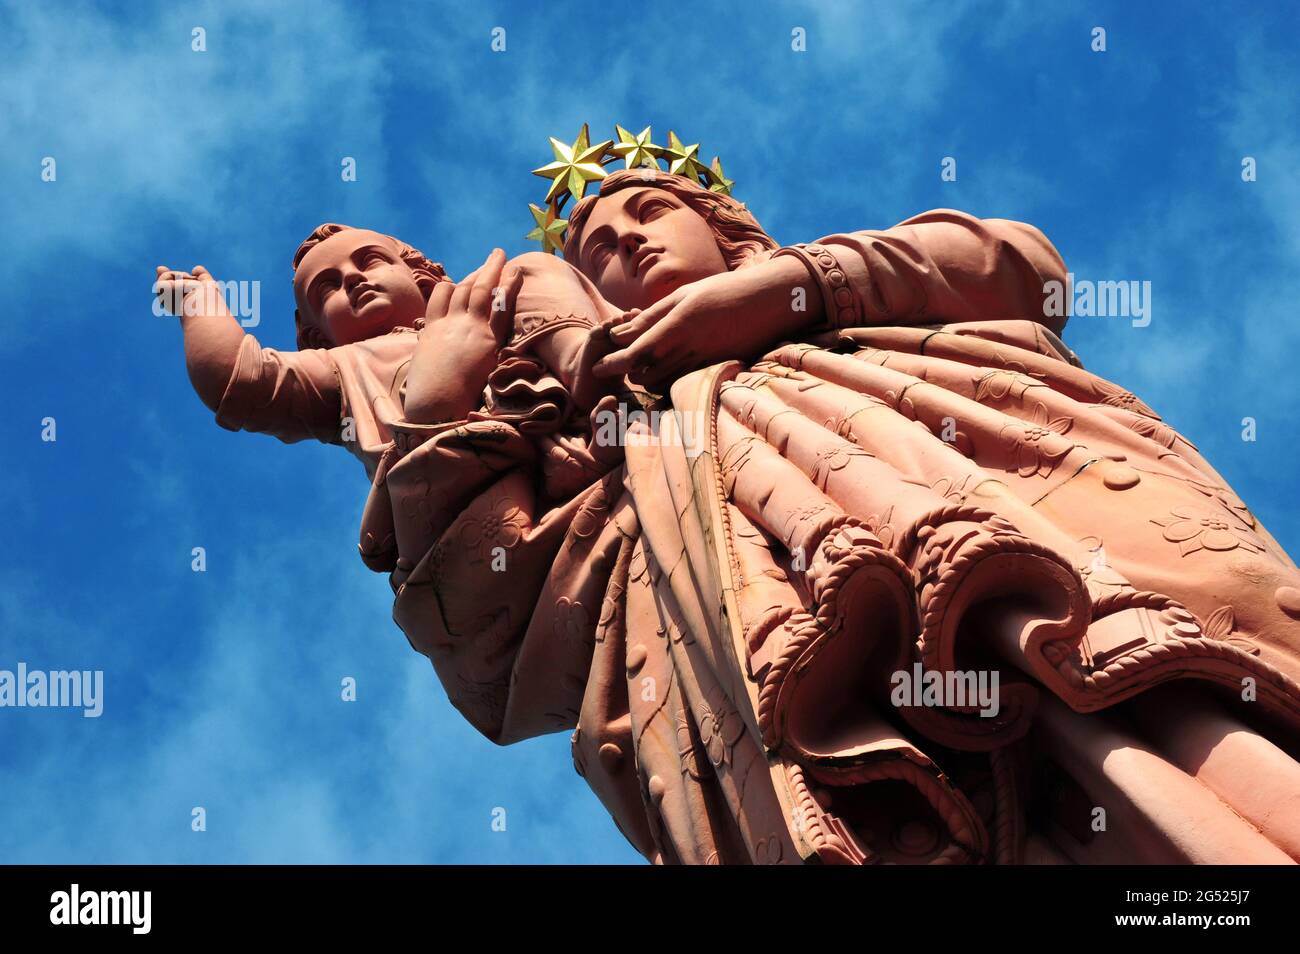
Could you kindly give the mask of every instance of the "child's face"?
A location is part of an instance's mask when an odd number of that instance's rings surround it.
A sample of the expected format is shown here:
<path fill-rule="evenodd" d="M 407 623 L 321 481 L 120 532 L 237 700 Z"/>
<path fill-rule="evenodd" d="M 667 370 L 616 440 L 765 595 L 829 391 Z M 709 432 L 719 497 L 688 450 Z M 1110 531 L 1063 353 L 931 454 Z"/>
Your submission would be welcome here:
<path fill-rule="evenodd" d="M 295 272 L 294 291 L 301 317 L 321 331 L 336 346 L 363 340 L 385 334 L 399 326 L 410 326 L 425 313 L 426 302 L 412 271 L 399 257 L 397 246 L 390 237 L 370 230 L 347 229 L 320 242 L 305 255 Z"/>

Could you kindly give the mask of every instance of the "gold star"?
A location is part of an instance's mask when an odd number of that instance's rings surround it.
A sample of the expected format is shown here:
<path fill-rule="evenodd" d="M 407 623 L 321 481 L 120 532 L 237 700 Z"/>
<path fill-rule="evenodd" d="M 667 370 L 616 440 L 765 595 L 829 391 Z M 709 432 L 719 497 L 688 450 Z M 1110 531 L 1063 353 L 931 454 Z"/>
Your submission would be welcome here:
<path fill-rule="evenodd" d="M 669 135 L 669 145 L 663 154 L 670 160 L 669 172 L 697 179 L 706 173 L 704 167 L 698 162 L 698 143 L 688 146 L 684 145 L 674 132 L 670 130 Z"/>
<path fill-rule="evenodd" d="M 659 168 L 657 160 L 664 150 L 651 142 L 651 127 L 647 126 L 641 133 L 635 136 L 629 131 L 616 124 L 619 142 L 612 147 L 610 151 L 625 160 L 625 168 Z"/>
<path fill-rule="evenodd" d="M 715 157 L 711 167 L 708 171 L 710 182 L 710 190 L 730 197 L 734 181 L 725 177 L 719 157 Z"/>
<path fill-rule="evenodd" d="M 564 232 L 567 228 L 568 220 L 557 218 L 555 206 L 549 204 L 545 210 L 529 202 L 530 210 L 537 226 L 524 237 L 529 240 L 542 242 L 542 251 L 552 255 L 558 250 L 562 249 Z"/>
<path fill-rule="evenodd" d="M 612 143 L 612 139 L 590 147 L 588 126 L 585 122 L 573 145 L 567 145 L 552 137 L 550 139 L 556 160 L 538 169 L 533 170 L 533 174 L 553 180 L 546 196 L 547 203 L 567 193 L 577 200 L 583 198 L 587 182 L 603 179 L 607 174 L 600 161 Z"/>

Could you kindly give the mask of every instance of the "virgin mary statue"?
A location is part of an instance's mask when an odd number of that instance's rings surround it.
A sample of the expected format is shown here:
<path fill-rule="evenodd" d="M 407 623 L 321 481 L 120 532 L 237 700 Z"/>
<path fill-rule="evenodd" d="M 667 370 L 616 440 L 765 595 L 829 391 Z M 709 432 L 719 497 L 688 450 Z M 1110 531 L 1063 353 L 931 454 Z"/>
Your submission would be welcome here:
<path fill-rule="evenodd" d="M 1300 859 L 1300 572 L 1197 449 L 1132 393 L 1087 371 L 1060 338 L 1065 321 L 1043 306 L 1066 267 L 1043 233 L 1028 225 L 938 209 L 896 225 L 780 248 L 738 201 L 687 173 L 617 171 L 572 208 L 561 259 L 535 252 L 519 258 L 515 322 L 477 412 L 453 422 L 394 421 L 363 521 L 361 551 L 370 567 L 392 573 L 395 619 L 469 722 L 498 744 L 569 730 L 575 765 L 630 842 L 654 863 L 936 863 L 1293 862 Z M 563 372 L 539 357 L 538 341 L 573 328 L 608 341 L 603 360 Z"/>

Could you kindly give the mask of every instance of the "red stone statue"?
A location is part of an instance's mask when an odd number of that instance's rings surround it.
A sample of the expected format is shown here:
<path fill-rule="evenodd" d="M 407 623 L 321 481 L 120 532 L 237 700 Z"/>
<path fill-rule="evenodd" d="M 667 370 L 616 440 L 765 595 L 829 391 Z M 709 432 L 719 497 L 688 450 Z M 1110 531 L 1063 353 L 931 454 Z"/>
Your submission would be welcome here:
<path fill-rule="evenodd" d="M 738 201 L 691 176 L 641 170 L 610 174 L 571 210 L 561 259 L 536 252 L 508 261 L 499 250 L 460 284 L 397 239 L 339 226 L 298 253 L 296 286 L 302 352 L 262 350 L 218 305 L 182 317 L 191 378 L 223 425 L 346 444 L 361 456 L 373 481 L 360 535 L 365 563 L 392 575 L 395 619 L 468 721 L 498 744 L 571 730 L 575 765 L 636 849 L 657 863 L 1291 862 L 1300 859 L 1300 572 L 1198 451 L 1133 394 L 1088 372 L 1059 337 L 1065 319 L 1044 315 L 1045 287 L 1066 271 L 1049 240 L 1030 225 L 933 210 L 886 230 L 835 235 L 780 249 Z M 209 275 L 160 271 L 163 285 L 201 291 Z"/>

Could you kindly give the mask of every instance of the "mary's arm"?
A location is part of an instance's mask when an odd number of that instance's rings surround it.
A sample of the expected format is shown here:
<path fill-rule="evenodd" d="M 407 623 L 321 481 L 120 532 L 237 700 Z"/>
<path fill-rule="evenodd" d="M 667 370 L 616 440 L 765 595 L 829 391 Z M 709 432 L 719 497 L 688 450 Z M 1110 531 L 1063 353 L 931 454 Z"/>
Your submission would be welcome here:
<path fill-rule="evenodd" d="M 683 373 L 721 360 L 757 357 L 780 343 L 831 329 L 861 326 L 910 326 L 1010 319 L 1031 320 L 1059 333 L 1065 318 L 1047 314 L 1047 282 L 1065 280 L 1065 266 L 1051 243 L 1033 226 L 1005 220 L 983 220 L 953 210 L 934 210 L 889 228 L 831 235 L 811 244 L 785 247 L 741 267 L 681 287 L 610 332 L 620 350 L 598 362 L 594 371 L 603 376 L 627 375 L 635 383 L 660 387 Z"/>
<path fill-rule="evenodd" d="M 886 230 L 870 230 L 826 236 L 815 243 L 790 247 L 776 253 L 798 255 L 821 292 L 825 321 L 832 327 L 870 326 L 1028 318 L 1060 333 L 1066 319 L 1046 314 L 1047 283 L 1065 281 L 1065 267 L 1060 255 L 1040 230 L 1028 224 L 1002 219 L 980 219 L 958 211 L 942 209 L 923 213 Z"/>

